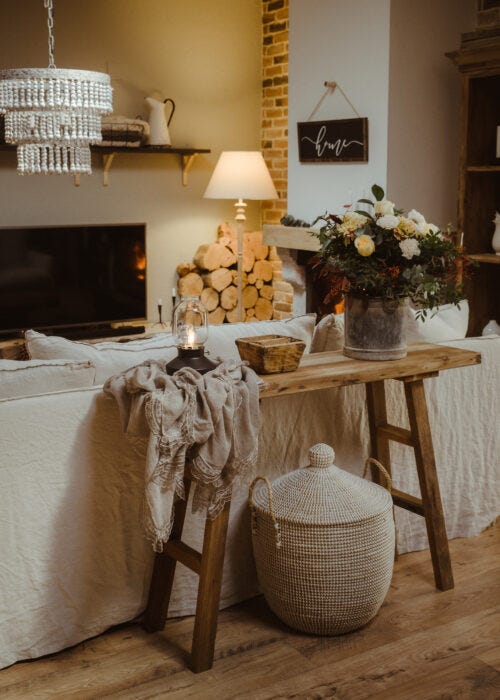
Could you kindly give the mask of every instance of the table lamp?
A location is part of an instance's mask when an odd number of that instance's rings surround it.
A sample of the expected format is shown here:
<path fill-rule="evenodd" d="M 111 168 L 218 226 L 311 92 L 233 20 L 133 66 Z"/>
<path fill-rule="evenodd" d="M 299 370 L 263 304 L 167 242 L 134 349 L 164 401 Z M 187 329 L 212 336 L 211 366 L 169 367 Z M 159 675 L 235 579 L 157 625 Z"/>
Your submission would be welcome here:
<path fill-rule="evenodd" d="M 246 206 L 245 199 L 258 200 L 278 199 L 278 196 L 262 154 L 260 151 L 224 151 L 220 156 L 204 195 L 205 198 L 222 199 L 235 199 L 237 234 L 237 298 L 238 320 L 243 321 L 242 296 L 242 271 L 243 237 L 244 223 L 246 219 L 245 210 Z"/>

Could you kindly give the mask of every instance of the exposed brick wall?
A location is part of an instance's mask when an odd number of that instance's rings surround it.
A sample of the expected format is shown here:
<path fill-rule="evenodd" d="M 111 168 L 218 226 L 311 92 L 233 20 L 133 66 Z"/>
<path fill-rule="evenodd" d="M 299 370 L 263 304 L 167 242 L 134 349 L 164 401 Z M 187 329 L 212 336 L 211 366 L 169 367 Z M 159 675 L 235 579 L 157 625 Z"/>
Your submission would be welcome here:
<path fill-rule="evenodd" d="M 276 224 L 287 211 L 288 126 L 288 50 L 289 28 L 289 0 L 262 0 L 262 115 L 261 148 L 279 196 L 279 200 L 262 202 L 262 221 L 267 224 Z"/>
<path fill-rule="evenodd" d="M 261 149 L 279 196 L 279 200 L 262 202 L 262 220 L 264 224 L 278 224 L 287 211 L 288 143 L 288 50 L 289 28 L 289 0 L 262 0 L 262 108 Z M 293 286 L 283 280 L 282 263 L 275 248 L 271 247 L 269 257 L 273 265 L 273 319 L 284 319 L 292 316 L 293 306 Z"/>

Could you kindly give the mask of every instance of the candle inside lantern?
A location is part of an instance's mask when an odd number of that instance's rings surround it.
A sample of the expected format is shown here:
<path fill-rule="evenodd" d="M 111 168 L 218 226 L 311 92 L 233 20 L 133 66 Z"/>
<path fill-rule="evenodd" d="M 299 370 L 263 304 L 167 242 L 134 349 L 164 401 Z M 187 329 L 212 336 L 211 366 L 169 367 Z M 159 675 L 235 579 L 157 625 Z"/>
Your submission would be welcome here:
<path fill-rule="evenodd" d="M 187 332 L 187 340 L 186 347 L 189 348 L 194 348 L 196 347 L 196 343 L 197 337 L 196 332 L 193 326 L 189 326 Z"/>

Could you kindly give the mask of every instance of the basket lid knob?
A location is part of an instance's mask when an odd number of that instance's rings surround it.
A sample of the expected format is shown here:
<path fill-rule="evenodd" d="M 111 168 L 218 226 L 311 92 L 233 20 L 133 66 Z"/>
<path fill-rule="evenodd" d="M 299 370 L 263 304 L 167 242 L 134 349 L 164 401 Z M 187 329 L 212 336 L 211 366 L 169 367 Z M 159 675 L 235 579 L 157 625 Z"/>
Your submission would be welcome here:
<path fill-rule="evenodd" d="M 334 465 L 335 453 L 332 447 L 323 443 L 319 443 L 309 448 L 309 453 L 310 467 L 321 468 L 327 468 Z"/>

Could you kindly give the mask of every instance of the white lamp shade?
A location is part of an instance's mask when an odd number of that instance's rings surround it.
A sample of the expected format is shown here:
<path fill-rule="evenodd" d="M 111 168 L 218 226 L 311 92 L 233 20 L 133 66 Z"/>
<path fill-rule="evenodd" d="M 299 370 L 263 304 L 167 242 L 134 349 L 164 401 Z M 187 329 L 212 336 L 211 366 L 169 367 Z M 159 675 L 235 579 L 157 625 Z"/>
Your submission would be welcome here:
<path fill-rule="evenodd" d="M 239 199 L 262 200 L 277 199 L 278 196 L 262 154 L 260 151 L 222 151 L 204 195 L 205 198 L 226 199 Z"/>

